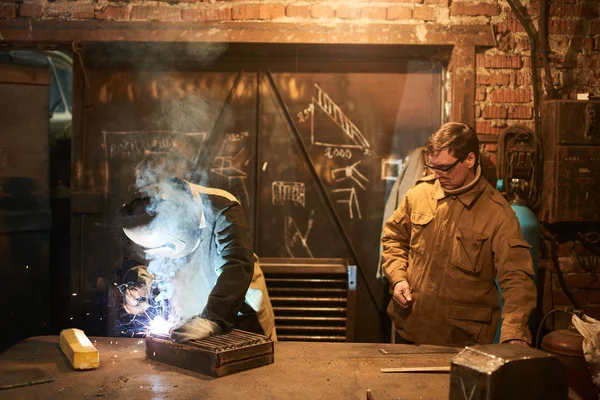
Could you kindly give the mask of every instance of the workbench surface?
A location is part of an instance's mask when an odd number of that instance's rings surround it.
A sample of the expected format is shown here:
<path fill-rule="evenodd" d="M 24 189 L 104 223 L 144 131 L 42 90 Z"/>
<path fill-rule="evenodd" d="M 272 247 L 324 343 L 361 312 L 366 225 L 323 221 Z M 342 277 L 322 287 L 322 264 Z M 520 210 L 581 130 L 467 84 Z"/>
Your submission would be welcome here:
<path fill-rule="evenodd" d="M 90 398 L 167 399 L 242 399 L 246 400 L 277 399 L 366 399 L 366 390 L 371 389 L 374 400 L 401 399 L 443 399 L 448 397 L 449 373 L 380 373 L 381 368 L 429 366 L 448 366 L 454 354 L 447 348 L 431 346 L 414 346 L 397 344 L 284 342 L 275 343 L 275 363 L 269 365 L 215 378 L 146 359 L 144 341 L 134 338 L 96 337 L 90 338 L 100 352 L 100 365 L 96 370 L 74 371 L 58 347 L 58 335 L 28 338 L 0 354 L 0 371 L 34 367 L 43 369 L 55 378 L 52 382 L 17 388 L 0 390 L 0 399 L 86 399 Z M 403 352 L 407 354 L 383 354 L 380 349 L 390 352 Z"/>

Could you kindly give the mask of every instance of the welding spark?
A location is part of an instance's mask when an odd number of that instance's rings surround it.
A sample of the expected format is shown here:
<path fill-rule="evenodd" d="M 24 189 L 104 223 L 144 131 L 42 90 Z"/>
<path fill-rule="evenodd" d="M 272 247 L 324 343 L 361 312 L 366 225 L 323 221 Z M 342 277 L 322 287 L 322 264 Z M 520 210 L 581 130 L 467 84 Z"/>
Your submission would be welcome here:
<path fill-rule="evenodd" d="M 173 323 L 166 320 L 162 317 L 160 316 L 156 316 L 150 323 L 150 330 L 149 328 L 150 333 L 163 334 L 169 334 L 170 329 L 173 327 Z"/>

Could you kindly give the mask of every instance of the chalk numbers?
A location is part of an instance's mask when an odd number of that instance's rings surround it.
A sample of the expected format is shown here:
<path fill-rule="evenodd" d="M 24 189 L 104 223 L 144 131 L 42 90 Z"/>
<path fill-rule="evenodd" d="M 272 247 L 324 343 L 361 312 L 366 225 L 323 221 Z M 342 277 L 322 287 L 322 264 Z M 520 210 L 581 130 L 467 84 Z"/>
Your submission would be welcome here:
<path fill-rule="evenodd" d="M 350 149 L 337 148 L 327 147 L 324 151 L 325 156 L 331 159 L 335 157 L 346 159 L 351 159 L 352 157 L 352 153 Z"/>

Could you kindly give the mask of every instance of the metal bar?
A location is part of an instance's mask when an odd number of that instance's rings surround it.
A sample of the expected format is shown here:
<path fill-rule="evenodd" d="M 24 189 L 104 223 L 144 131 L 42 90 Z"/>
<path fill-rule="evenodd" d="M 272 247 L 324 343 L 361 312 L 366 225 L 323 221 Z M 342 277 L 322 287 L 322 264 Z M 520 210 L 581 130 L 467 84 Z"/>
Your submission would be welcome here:
<path fill-rule="evenodd" d="M 278 321 L 329 321 L 333 322 L 334 321 L 343 322 L 347 321 L 345 317 L 323 317 L 303 316 L 275 316 L 275 320 Z"/>
<path fill-rule="evenodd" d="M 297 335 L 289 334 L 291 335 L 281 334 L 278 331 L 277 335 L 279 340 L 294 340 L 298 341 L 310 339 L 316 341 L 337 341 L 344 342 L 347 338 L 344 336 L 336 336 L 338 335 L 324 336 Z"/>
<path fill-rule="evenodd" d="M 254 207 L 253 230 L 253 248 L 256 254 L 260 254 L 258 247 L 258 235 L 259 229 L 258 229 L 260 218 L 259 219 L 260 211 L 260 178 L 259 180 L 260 172 L 260 134 L 261 136 L 260 125 L 261 106 L 260 99 L 260 77 L 261 71 L 256 74 L 256 106 L 255 145 L 254 158 L 255 156 L 254 170 L 255 174 L 254 181 Z"/>
<path fill-rule="evenodd" d="M 273 311 L 296 311 L 300 312 L 304 311 L 311 312 L 317 311 L 322 312 L 336 312 L 345 313 L 348 309 L 341 307 L 337 308 L 331 307 L 322 307 L 324 308 L 318 307 L 287 307 L 273 306 Z"/>
<path fill-rule="evenodd" d="M 320 25 L 315 23 L 290 23 L 224 21 L 196 23 L 160 21 L 59 21 L 7 20 L 0 22 L 0 30 L 5 46 L 20 47 L 28 43 L 35 44 L 69 44 L 75 41 L 84 42 L 167 42 L 208 43 L 212 42 L 229 43 L 273 43 L 322 44 L 321 38 L 327 38 L 327 44 L 379 44 L 388 46 L 394 44 L 419 45 L 454 45 L 458 43 L 470 43 L 480 46 L 494 46 L 494 36 L 488 25 L 454 25 L 434 24 L 427 27 L 427 34 L 423 35 L 419 25 L 377 24 L 358 25 L 350 23 L 340 23 L 333 26 Z"/>
<path fill-rule="evenodd" d="M 451 348 L 427 349 L 423 349 L 410 347 L 408 348 L 403 348 L 397 349 L 390 351 L 383 349 L 379 349 L 379 352 L 384 355 L 389 355 L 412 354 L 458 354 L 463 348 Z"/>
<path fill-rule="evenodd" d="M 395 373 L 416 372 L 416 373 L 423 372 L 450 372 L 451 366 L 434 366 L 432 367 L 412 367 L 390 368 L 381 368 L 381 373 Z"/>
<path fill-rule="evenodd" d="M 342 239 L 346 245 L 354 262 L 360 271 L 362 277 L 365 282 L 365 286 L 373 304 L 379 309 L 383 309 L 383 304 L 380 303 L 375 296 L 365 272 L 360 266 L 359 260 L 357 254 L 341 221 L 338 215 L 316 170 L 310 158 L 309 152 L 304 144 L 288 109 L 281 94 L 278 89 L 274 80 L 270 72 L 267 72 L 267 77 L 273 91 L 274 92 L 287 120 L 292 133 L 292 137 L 293 141 L 303 157 L 309 171 L 319 190 L 317 190 L 319 196 L 333 217 L 335 224 L 341 233 Z"/>
<path fill-rule="evenodd" d="M 345 298 L 335 298 L 333 297 L 329 298 L 307 297 L 281 297 L 271 296 L 271 301 L 273 302 L 277 301 L 300 302 L 308 302 L 306 301 L 315 302 L 336 302 L 345 303 L 347 299 Z"/>
<path fill-rule="evenodd" d="M 300 287 L 296 288 L 284 287 L 272 287 L 268 289 L 271 293 L 282 292 L 288 292 L 311 293 L 345 293 L 349 290 L 346 289 L 334 288 L 312 288 Z"/>
<path fill-rule="evenodd" d="M 283 331 L 287 330 L 300 331 L 334 331 L 345 332 L 346 328 L 345 327 L 323 326 L 324 327 L 318 326 L 297 326 L 285 325 L 277 326 L 277 330 L 281 330 Z"/>
<path fill-rule="evenodd" d="M 269 282 L 292 283 L 341 283 L 345 285 L 348 283 L 345 279 L 322 279 L 300 278 L 278 278 L 266 277 L 266 281 Z"/>

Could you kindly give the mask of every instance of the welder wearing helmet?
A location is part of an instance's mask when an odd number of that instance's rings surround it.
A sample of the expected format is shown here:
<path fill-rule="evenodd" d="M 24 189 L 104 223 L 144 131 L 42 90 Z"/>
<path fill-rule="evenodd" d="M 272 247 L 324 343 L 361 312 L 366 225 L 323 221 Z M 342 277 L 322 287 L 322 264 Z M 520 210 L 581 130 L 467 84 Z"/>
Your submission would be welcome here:
<path fill-rule="evenodd" d="M 180 179 L 175 179 L 145 191 L 146 196 L 139 197 L 123 206 L 120 215 L 124 232 L 128 238 L 142 247 L 153 263 L 164 264 L 172 273 L 172 294 L 170 309 L 177 319 L 184 322 L 171 331 L 171 337 L 175 340 L 184 343 L 188 341 L 226 332 L 234 328 L 263 334 L 276 341 L 274 317 L 264 278 L 256 257 L 251 250 L 250 231 L 241 205 L 234 196 L 223 190 L 199 186 Z M 127 291 L 125 295 L 125 304 L 136 304 L 139 300 L 139 291 Z M 128 312 L 143 310 L 143 307 L 129 307 Z"/>

